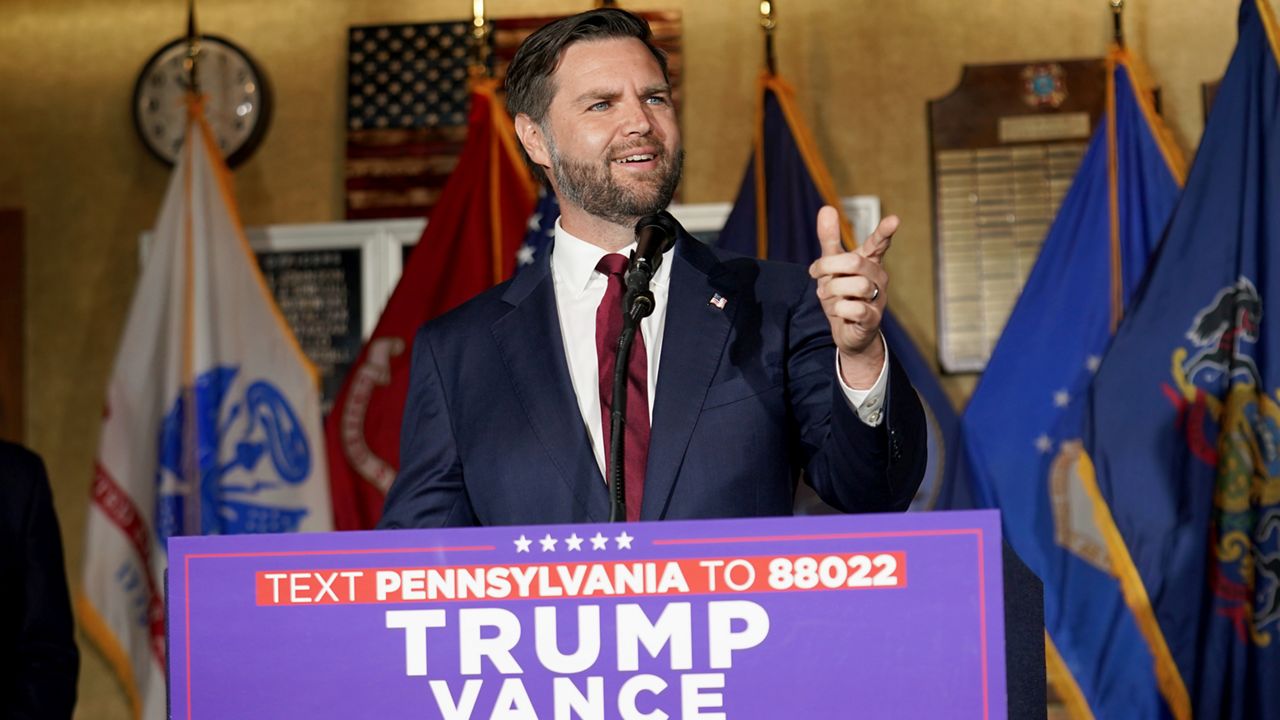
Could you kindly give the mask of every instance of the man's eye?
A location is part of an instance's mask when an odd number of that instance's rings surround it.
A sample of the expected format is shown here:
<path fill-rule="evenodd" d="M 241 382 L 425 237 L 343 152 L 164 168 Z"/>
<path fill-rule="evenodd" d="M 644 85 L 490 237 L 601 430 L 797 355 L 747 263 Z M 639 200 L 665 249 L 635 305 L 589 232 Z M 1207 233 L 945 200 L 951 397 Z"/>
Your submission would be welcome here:
<path fill-rule="evenodd" d="M 601 101 L 591 105 L 588 110 L 595 111 L 601 111 L 609 108 L 609 104 L 607 101 Z"/>
<path fill-rule="evenodd" d="M 663 105 L 667 104 L 668 100 L 665 96 L 650 96 L 645 100 L 650 104 Z"/>

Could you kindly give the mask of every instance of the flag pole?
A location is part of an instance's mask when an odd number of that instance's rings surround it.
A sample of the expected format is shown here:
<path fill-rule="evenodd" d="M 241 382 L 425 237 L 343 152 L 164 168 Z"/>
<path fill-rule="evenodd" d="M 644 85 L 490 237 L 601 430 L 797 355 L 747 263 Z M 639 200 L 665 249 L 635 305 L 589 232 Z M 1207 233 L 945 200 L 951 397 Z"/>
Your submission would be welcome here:
<path fill-rule="evenodd" d="M 771 0 L 762 0 L 759 4 L 759 23 L 763 33 L 765 69 L 759 79 L 756 95 L 756 120 L 753 140 L 754 180 L 757 201 L 755 205 L 756 221 L 756 255 L 761 258 L 768 258 L 768 210 L 766 198 L 766 174 L 764 164 L 764 154 L 765 96 L 769 92 L 770 84 L 777 81 L 775 52 L 774 51 L 774 32 L 776 27 Z"/>
<path fill-rule="evenodd" d="M 194 449 L 197 445 L 196 431 L 197 425 L 195 389 L 196 376 L 194 343 L 195 285 L 195 244 L 191 206 L 191 149 L 198 138 L 187 137 L 184 142 L 183 157 L 177 164 L 184 166 L 184 181 L 186 192 L 182 237 L 184 326 L 182 330 L 180 394 L 183 400 L 183 413 L 181 467 L 186 478 L 201 478 L 198 455 Z M 183 64 L 188 78 L 186 135 L 199 131 L 193 121 L 203 116 L 197 72 L 198 55 L 201 51 L 195 13 L 195 0 L 188 0 L 187 51 Z M 197 481 L 190 484 L 198 490 L 185 493 L 183 522 L 186 528 L 201 528 L 202 506 L 203 499 L 198 489 L 201 484 Z"/>
<path fill-rule="evenodd" d="M 491 70 L 489 66 L 489 47 L 487 42 L 490 29 L 485 14 L 484 0 L 472 0 L 472 22 L 473 52 L 470 72 L 473 77 L 491 77 Z"/>
<path fill-rule="evenodd" d="M 774 32 L 776 28 L 776 23 L 773 13 L 773 2 L 769 0 L 761 0 L 759 7 L 760 17 L 760 25 L 764 34 L 765 59 L 766 69 L 770 75 L 776 75 L 776 62 L 774 40 Z"/>
<path fill-rule="evenodd" d="M 1109 0 L 1112 13 L 1113 23 L 1113 40 L 1116 45 L 1123 48 L 1125 44 L 1123 26 L 1123 20 L 1124 0 Z"/>
<path fill-rule="evenodd" d="M 196 30 L 195 0 L 188 0 L 188 18 L 186 39 L 187 47 L 187 52 L 183 65 L 187 75 L 189 92 L 193 95 L 199 96 L 199 89 L 197 71 L 197 62 L 200 51 L 199 37 Z"/>
<path fill-rule="evenodd" d="M 472 23 L 473 51 L 470 69 L 470 90 L 473 104 L 482 95 L 490 102 L 495 102 L 494 91 L 495 85 L 488 61 L 489 56 L 488 37 L 490 30 L 485 14 L 485 0 L 472 0 Z M 500 217 L 495 209 L 499 207 L 498 186 L 499 158 L 499 140 L 491 123 L 491 135 L 489 139 L 488 188 L 491 214 L 490 241 L 492 280 L 495 285 L 503 279 L 503 249 Z"/>

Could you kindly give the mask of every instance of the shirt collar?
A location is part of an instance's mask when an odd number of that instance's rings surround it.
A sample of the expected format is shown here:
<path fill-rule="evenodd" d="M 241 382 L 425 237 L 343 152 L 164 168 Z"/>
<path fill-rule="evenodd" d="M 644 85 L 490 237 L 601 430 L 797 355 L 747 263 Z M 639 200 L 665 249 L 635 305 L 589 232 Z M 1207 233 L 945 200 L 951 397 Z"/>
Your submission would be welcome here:
<path fill-rule="evenodd" d="M 551 260 L 552 271 L 555 282 L 577 294 L 584 293 L 596 274 L 595 269 L 601 258 L 608 253 L 603 249 L 571 234 L 563 228 L 558 217 L 555 223 L 555 238 Z M 652 289 L 664 292 L 668 289 L 674 251 L 674 247 L 663 254 L 663 260 L 650 284 Z M 632 251 L 637 247 L 634 242 L 617 252 L 629 258 Z"/>

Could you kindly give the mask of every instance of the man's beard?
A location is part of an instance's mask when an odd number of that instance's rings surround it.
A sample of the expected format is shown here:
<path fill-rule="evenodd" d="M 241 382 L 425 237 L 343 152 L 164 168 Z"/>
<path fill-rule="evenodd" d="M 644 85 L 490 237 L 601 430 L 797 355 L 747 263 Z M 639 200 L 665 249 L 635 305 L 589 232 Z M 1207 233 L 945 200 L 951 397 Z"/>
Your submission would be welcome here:
<path fill-rule="evenodd" d="M 624 187 L 616 182 L 611 171 L 612 160 L 601 163 L 579 162 L 562 157 L 549 135 L 545 135 L 551 163 L 551 173 L 562 201 L 567 201 L 580 207 L 589 214 L 618 225 L 631 225 L 639 218 L 664 210 L 670 204 L 681 175 L 684 152 L 680 148 L 673 156 L 660 147 L 655 156 L 657 166 L 652 176 L 639 181 L 640 187 Z M 623 150 L 610 152 L 614 155 L 622 154 Z"/>

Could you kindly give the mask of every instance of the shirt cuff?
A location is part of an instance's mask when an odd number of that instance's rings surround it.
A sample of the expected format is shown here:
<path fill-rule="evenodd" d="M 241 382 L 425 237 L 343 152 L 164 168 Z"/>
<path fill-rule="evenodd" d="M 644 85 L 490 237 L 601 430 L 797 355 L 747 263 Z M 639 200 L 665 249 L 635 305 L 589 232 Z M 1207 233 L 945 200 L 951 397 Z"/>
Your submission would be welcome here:
<path fill-rule="evenodd" d="M 849 387 L 844 381 L 840 369 L 839 352 L 836 353 L 836 375 L 850 408 L 855 412 L 863 423 L 872 427 L 879 426 L 883 420 L 884 414 L 884 398 L 886 394 L 889 362 L 887 345 L 881 333 L 879 337 L 885 351 L 884 361 L 878 378 L 870 389 L 860 390 Z"/>

